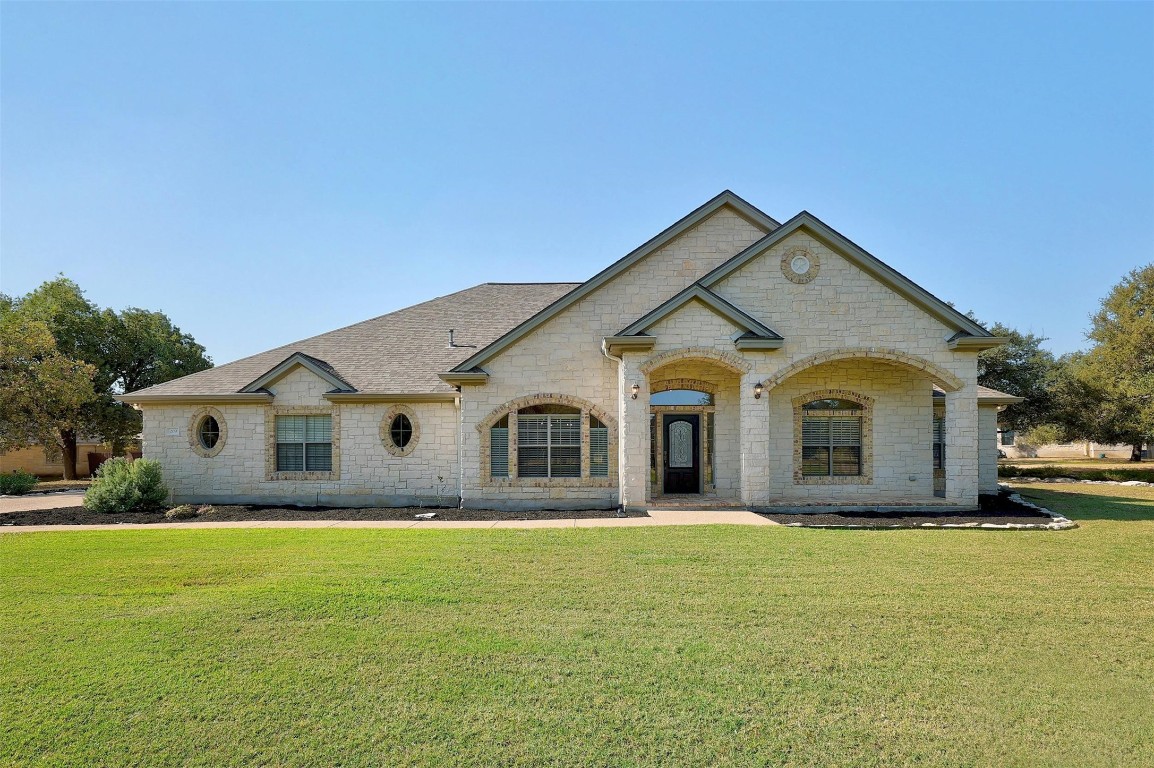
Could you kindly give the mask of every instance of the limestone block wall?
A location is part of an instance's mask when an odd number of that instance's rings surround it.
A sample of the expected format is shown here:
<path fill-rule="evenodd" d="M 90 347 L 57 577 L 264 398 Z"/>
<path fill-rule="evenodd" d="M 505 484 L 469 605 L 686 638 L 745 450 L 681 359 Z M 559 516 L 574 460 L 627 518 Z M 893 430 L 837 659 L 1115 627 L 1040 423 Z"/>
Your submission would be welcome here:
<path fill-rule="evenodd" d="M 345 506 L 457 504 L 457 410 L 453 403 L 411 403 L 419 433 L 415 448 L 405 456 L 393 456 L 382 442 L 379 428 L 390 404 L 357 404 L 333 405 L 321 396 L 329 387 L 304 369 L 295 369 L 269 388 L 276 393 L 272 406 L 219 404 L 213 406 L 223 417 L 227 436 L 220 452 L 210 458 L 198 455 L 191 445 L 196 406 L 144 406 L 143 456 L 159 461 L 175 502 L 256 503 L 280 503 Z M 340 450 L 339 480 L 269 480 L 266 461 L 268 441 L 266 430 L 268 410 L 279 407 L 318 407 L 339 414 L 339 434 L 334 436 L 334 453 Z"/>
<path fill-rule="evenodd" d="M 601 338 L 614 334 L 765 234 L 762 230 L 727 209 L 723 209 L 572 306 L 483 366 L 490 375 L 485 386 L 463 388 L 462 399 L 466 425 L 473 425 L 498 406 L 524 396 L 540 393 L 571 395 L 590 402 L 608 412 L 620 412 L 618 363 L 601 355 Z M 577 488 L 491 488 L 482 483 L 480 437 L 471 426 L 465 431 L 462 449 L 466 505 L 491 505 L 505 500 L 515 503 L 543 500 L 555 504 L 570 500 L 575 504 L 592 501 L 611 506 L 618 503 L 617 488 Z M 619 441 L 620 456 L 629 448 L 624 440 Z M 645 453 L 645 480 L 648 475 L 648 459 Z M 646 405 L 645 424 L 648 430 L 648 413 Z"/>
<path fill-rule="evenodd" d="M 926 359 L 960 376 L 974 365 L 974 354 L 950 351 L 944 341 L 953 334 L 952 330 L 806 233 L 799 231 L 714 286 L 711 290 L 773 328 L 787 340 L 784 348 L 767 356 L 765 375 L 818 352 L 846 348 L 894 348 Z M 817 274 L 809 283 L 794 283 L 781 271 L 781 255 L 801 246 L 819 257 L 820 267 Z"/>
<path fill-rule="evenodd" d="M 932 385 L 928 379 L 884 363 L 866 360 L 849 360 L 812 367 L 788 379 L 768 393 L 768 460 L 765 466 L 767 481 L 764 488 L 755 488 L 750 503 L 798 499 L 844 499 L 861 498 L 892 499 L 913 496 L 929 499 L 933 493 L 932 413 Z M 856 393 L 872 399 L 872 482 L 865 484 L 808 484 L 795 482 L 794 449 L 795 438 L 793 400 L 806 394 L 833 389 Z M 747 464 L 746 472 L 755 471 Z"/>
<path fill-rule="evenodd" d="M 997 416 L 998 410 L 996 406 L 979 406 L 978 411 L 979 437 L 979 452 L 978 456 L 979 472 L 979 493 L 996 493 L 998 484 L 997 469 L 997 453 L 999 449 L 997 442 Z"/>

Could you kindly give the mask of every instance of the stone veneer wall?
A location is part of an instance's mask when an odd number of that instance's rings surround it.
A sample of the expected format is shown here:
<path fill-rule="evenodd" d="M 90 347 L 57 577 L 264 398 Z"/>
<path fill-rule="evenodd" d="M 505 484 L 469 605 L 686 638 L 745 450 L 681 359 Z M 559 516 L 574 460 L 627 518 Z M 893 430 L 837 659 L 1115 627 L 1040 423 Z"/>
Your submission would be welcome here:
<path fill-rule="evenodd" d="M 979 468 L 979 493 L 996 493 L 998 484 L 997 469 L 997 453 L 999 449 L 997 442 L 997 406 L 980 406 L 978 410 L 979 430 L 980 439 L 978 460 Z"/>
<path fill-rule="evenodd" d="M 175 503 L 282 503 L 344 506 L 457 504 L 457 410 L 453 403 L 408 403 L 421 429 L 416 446 L 405 456 L 393 456 L 381 441 L 381 422 L 393 407 L 388 403 L 334 405 L 321 397 L 328 385 L 300 367 L 274 384 L 275 398 L 271 407 L 222 404 L 212 406 L 220 412 L 227 426 L 227 438 L 219 453 L 209 459 L 198 455 L 189 444 L 187 436 L 191 406 L 145 406 L 144 411 L 143 449 L 146 457 L 160 461 Z M 273 406 L 339 410 L 339 480 L 268 480 L 266 469 L 266 413 Z"/>

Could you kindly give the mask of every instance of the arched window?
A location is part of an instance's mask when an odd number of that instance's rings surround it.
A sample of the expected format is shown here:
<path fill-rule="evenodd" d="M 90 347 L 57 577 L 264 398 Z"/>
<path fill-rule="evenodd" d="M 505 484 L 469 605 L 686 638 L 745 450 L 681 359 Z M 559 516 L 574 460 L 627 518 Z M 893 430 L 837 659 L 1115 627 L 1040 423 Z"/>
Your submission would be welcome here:
<path fill-rule="evenodd" d="M 807 402 L 802 407 L 802 443 L 801 447 L 802 475 L 808 477 L 844 477 L 859 476 L 863 473 L 862 450 L 862 420 L 863 406 L 857 402 L 836 397 Z"/>
<path fill-rule="evenodd" d="M 506 484 L 533 486 L 592 484 L 599 487 L 608 484 L 615 470 L 614 455 L 616 436 L 607 416 L 593 404 L 572 396 L 556 394 L 540 394 L 517 399 L 497 408 L 477 426 L 482 432 L 482 468 L 487 463 L 488 479 Z"/>
<path fill-rule="evenodd" d="M 673 389 L 655 393 L 650 396 L 650 406 L 707 406 L 714 405 L 714 397 L 711 393 L 687 389 Z"/>

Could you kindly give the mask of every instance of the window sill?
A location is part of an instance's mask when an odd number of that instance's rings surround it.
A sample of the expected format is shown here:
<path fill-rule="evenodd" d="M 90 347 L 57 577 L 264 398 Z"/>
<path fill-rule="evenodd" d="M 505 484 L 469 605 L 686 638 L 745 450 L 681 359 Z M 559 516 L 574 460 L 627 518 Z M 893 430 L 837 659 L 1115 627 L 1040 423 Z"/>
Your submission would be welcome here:
<path fill-rule="evenodd" d="M 485 483 L 485 487 L 496 488 L 609 488 L 618 486 L 615 478 L 607 477 L 600 477 L 594 478 L 586 477 L 584 478 L 491 478 Z"/>
<path fill-rule="evenodd" d="M 296 471 L 280 471 L 268 473 L 266 479 L 269 481 L 335 481 L 339 480 L 339 473 L 334 471 L 318 472 Z"/>
<path fill-rule="evenodd" d="M 872 478 L 864 475 L 854 476 L 810 476 L 796 475 L 794 478 L 794 485 L 868 485 L 872 484 Z"/>

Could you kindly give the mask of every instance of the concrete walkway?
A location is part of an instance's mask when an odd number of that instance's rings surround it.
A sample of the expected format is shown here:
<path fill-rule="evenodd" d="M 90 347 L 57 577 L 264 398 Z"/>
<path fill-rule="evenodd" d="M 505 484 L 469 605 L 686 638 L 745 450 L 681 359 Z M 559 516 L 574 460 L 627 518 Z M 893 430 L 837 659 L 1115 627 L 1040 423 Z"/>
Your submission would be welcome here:
<path fill-rule="evenodd" d="M 147 530 L 159 529 L 284 528 L 329 528 L 450 529 L 473 528 L 522 529 L 556 528 L 633 527 L 723 524 L 766 526 L 779 524 L 751 512 L 739 510 L 714 510 L 698 511 L 688 510 L 666 511 L 655 510 L 650 512 L 650 517 L 535 520 L 469 521 L 413 521 L 256 521 L 226 522 L 185 522 L 142 524 L 0 526 L 0 534 L 39 532 Z"/>
<path fill-rule="evenodd" d="M 0 496 L 0 514 L 14 512 L 82 506 L 82 502 L 85 492 L 82 490 L 31 494 L 16 496 Z"/>

